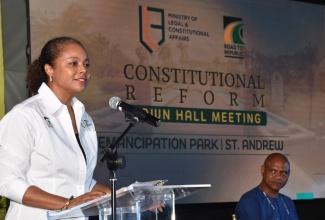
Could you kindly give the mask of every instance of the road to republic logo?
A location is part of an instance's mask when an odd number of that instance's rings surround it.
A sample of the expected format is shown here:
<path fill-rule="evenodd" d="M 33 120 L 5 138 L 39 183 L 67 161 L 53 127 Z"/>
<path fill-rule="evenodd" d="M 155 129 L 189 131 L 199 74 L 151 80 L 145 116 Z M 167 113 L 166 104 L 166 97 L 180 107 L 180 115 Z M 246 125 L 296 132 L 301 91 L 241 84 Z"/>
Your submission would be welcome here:
<path fill-rule="evenodd" d="M 243 59 L 245 50 L 243 38 L 243 29 L 244 23 L 242 22 L 242 18 L 238 18 L 234 17 L 224 16 L 224 53 L 225 57 Z"/>
<path fill-rule="evenodd" d="M 155 50 L 157 50 L 165 41 L 165 33 L 164 10 L 162 9 L 150 7 L 143 6 L 139 6 L 139 25 L 140 41 L 143 46 L 151 53 Z"/>

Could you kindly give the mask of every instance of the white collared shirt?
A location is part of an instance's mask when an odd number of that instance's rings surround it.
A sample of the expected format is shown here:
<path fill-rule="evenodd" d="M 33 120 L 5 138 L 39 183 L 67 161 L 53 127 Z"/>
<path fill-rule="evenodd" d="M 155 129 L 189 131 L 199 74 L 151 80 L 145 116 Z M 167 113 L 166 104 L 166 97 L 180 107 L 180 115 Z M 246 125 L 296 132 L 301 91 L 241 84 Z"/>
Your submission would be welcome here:
<path fill-rule="evenodd" d="M 62 104 L 45 83 L 43 83 L 39 90 L 40 93 L 15 106 L 0 122 L 0 194 L 12 200 L 6 218 L 12 220 L 21 220 L 32 219 L 43 220 L 47 219 L 46 213 L 48 210 L 29 207 L 22 204 L 22 199 L 25 192 L 29 186 L 34 185 L 49 193 L 68 198 L 72 195 L 76 197 L 90 191 L 96 182 L 92 177 L 97 161 L 97 137 L 93 121 L 85 111 L 83 104 L 74 97 L 71 104 L 74 110 L 77 125 L 81 143 L 86 155 L 87 165 L 76 138 L 67 106 Z"/>

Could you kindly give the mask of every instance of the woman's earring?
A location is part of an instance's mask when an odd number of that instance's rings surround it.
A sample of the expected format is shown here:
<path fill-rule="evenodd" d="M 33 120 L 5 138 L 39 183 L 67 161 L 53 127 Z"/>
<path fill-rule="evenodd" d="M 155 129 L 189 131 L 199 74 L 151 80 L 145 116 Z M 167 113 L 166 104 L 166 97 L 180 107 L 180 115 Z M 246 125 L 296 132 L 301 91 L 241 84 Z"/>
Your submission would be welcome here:
<path fill-rule="evenodd" d="M 53 81 L 53 77 L 51 75 L 50 77 L 50 81 L 52 82 Z"/>

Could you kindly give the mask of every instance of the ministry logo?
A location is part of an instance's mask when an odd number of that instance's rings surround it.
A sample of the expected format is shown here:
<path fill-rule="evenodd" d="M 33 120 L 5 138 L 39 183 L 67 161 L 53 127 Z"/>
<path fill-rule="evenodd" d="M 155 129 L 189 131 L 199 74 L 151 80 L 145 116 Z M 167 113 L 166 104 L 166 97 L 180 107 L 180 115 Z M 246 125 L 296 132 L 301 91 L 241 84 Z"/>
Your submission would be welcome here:
<path fill-rule="evenodd" d="M 245 50 L 243 36 L 243 28 L 244 24 L 242 20 L 242 18 L 238 18 L 234 17 L 224 16 L 224 51 L 225 57 L 232 58 L 236 58 L 243 59 Z"/>
<path fill-rule="evenodd" d="M 140 43 L 151 53 L 155 50 L 157 50 L 165 41 L 165 33 L 164 10 L 162 9 L 150 7 L 143 6 L 139 6 L 139 23 Z"/>

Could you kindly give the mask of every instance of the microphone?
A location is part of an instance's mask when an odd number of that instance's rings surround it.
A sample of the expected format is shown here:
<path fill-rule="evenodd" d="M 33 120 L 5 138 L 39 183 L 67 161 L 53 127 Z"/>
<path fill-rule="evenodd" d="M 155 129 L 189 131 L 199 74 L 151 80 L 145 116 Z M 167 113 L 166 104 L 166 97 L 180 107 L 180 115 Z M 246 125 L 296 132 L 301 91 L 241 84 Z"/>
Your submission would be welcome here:
<path fill-rule="evenodd" d="M 161 120 L 147 113 L 143 110 L 132 106 L 122 101 L 121 100 L 119 97 L 113 96 L 109 101 L 109 106 L 113 109 L 118 109 L 118 110 L 126 113 L 138 118 L 140 122 L 145 122 L 153 126 L 157 127 L 161 124 Z"/>

